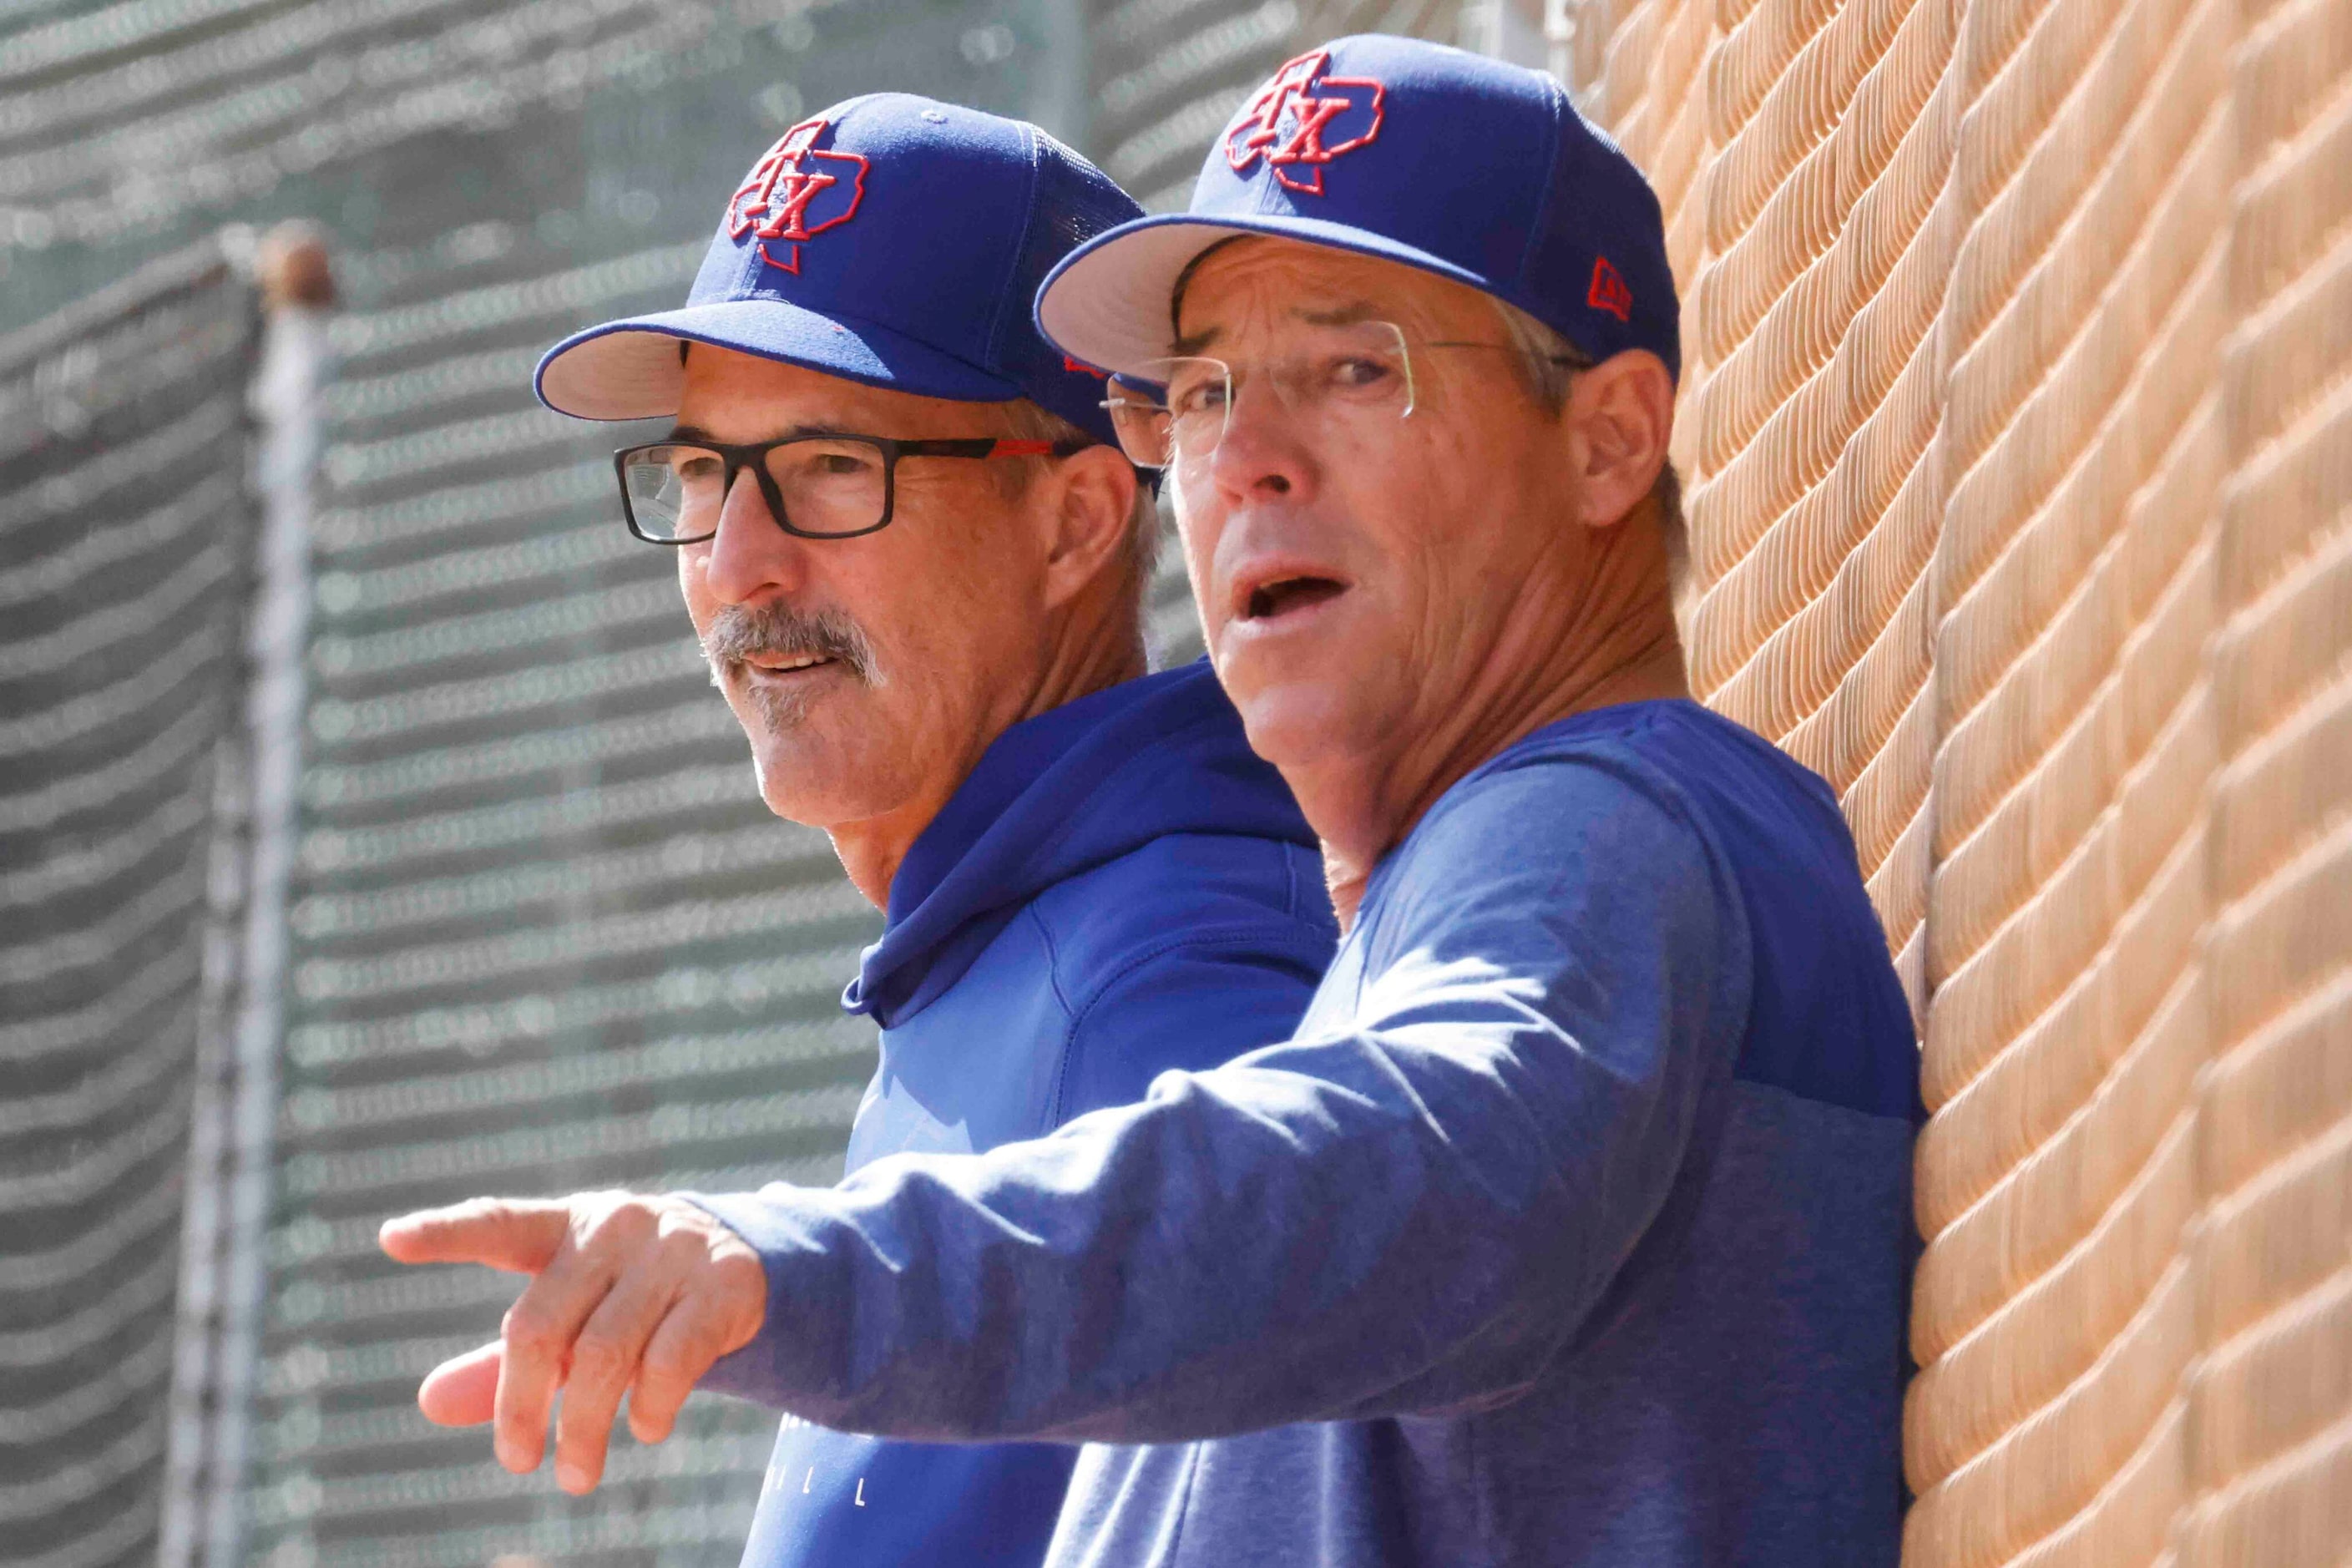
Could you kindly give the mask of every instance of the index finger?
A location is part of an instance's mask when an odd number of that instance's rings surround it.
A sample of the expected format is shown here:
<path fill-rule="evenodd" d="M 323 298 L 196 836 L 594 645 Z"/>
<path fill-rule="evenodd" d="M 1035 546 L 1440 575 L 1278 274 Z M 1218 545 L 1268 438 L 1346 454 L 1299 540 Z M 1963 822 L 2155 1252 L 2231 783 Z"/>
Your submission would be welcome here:
<path fill-rule="evenodd" d="M 386 1254 L 402 1263 L 470 1262 L 513 1272 L 537 1273 L 551 1261 L 570 1230 L 570 1205 L 562 1200 L 518 1200 L 482 1198 L 387 1219 L 379 1229 L 379 1244 Z"/>

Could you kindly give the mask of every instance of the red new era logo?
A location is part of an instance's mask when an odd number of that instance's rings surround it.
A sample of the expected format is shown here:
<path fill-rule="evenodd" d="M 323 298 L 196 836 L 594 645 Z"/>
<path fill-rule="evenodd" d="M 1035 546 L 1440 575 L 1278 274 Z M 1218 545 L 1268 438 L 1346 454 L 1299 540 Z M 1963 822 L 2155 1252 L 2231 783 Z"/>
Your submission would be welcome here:
<path fill-rule="evenodd" d="M 1317 50 L 1290 60 L 1248 104 L 1240 121 L 1228 132 L 1224 143 L 1228 164 L 1237 174 L 1245 174 L 1260 157 L 1280 184 L 1290 190 L 1323 195 L 1323 168 L 1338 157 L 1371 142 L 1379 134 L 1383 116 L 1384 85 L 1372 79 L 1326 76 L 1329 51 Z"/>
<path fill-rule="evenodd" d="M 1588 291 L 1587 305 L 1613 315 L 1622 321 L 1629 321 L 1633 303 L 1633 294 L 1620 274 L 1606 258 L 1597 258 Z"/>
<path fill-rule="evenodd" d="M 734 240 L 756 234 L 761 258 L 783 271 L 799 273 L 799 243 L 851 219 L 861 202 L 868 161 L 862 155 L 817 149 L 814 144 L 830 122 L 818 117 L 794 125 L 753 167 L 744 184 L 732 195 L 728 210 L 728 234 Z M 782 255 L 769 249 L 768 241 L 780 241 Z"/>

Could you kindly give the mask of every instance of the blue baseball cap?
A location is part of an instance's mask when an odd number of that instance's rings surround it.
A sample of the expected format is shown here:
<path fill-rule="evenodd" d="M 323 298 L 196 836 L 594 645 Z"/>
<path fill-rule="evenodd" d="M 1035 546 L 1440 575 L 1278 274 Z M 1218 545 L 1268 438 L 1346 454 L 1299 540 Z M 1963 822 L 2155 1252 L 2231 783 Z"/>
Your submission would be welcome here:
<path fill-rule="evenodd" d="M 1115 438 L 1102 404 L 1104 375 L 1045 342 L 1033 325 L 1032 299 L 1045 273 L 1076 244 L 1140 214 L 1138 205 L 1094 166 L 1034 125 L 908 94 L 854 97 L 795 125 L 757 161 L 730 201 L 683 308 L 605 322 L 562 341 L 537 365 L 534 389 L 548 407 L 583 418 L 617 420 L 675 415 L 684 382 L 681 342 L 704 342 L 878 386 L 957 401 L 992 402 L 1027 397 L 1106 443 Z"/>
<path fill-rule="evenodd" d="M 1679 310 L 1655 193 L 1615 142 L 1583 119 L 1551 77 L 1449 47 L 1384 35 L 1342 37 L 1290 60 L 1246 102 L 1212 147 L 1187 211 L 1132 220 L 1080 246 L 1048 275 L 1036 300 L 1040 331 L 1072 355 L 1117 373 L 1134 373 L 1172 352 L 1171 293 L 1185 267 L 1213 245 L 1244 235 L 1275 236 L 1401 262 L 1470 285 L 1528 312 L 1597 361 L 1631 348 L 1651 351 L 1679 376 Z"/>

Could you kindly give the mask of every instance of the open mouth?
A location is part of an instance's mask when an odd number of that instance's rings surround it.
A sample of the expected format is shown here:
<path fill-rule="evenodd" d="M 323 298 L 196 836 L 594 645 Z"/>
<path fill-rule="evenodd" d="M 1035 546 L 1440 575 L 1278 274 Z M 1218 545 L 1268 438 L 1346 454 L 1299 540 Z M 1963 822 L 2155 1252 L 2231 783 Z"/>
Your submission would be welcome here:
<path fill-rule="evenodd" d="M 1310 575 L 1301 575 L 1274 580 L 1252 589 L 1246 599 L 1243 618 L 1249 620 L 1269 620 L 1329 601 L 1346 591 L 1346 584 L 1330 578 Z"/>

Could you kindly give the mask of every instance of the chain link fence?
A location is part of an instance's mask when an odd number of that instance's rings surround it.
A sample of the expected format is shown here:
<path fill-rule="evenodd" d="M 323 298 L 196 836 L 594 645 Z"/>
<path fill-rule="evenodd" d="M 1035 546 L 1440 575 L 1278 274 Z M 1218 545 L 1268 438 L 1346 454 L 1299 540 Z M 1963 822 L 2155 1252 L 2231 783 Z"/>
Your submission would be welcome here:
<path fill-rule="evenodd" d="M 68 1568 L 152 1559 L 159 1542 L 172 1421 L 176 1315 L 204 1311 L 203 1289 L 182 1282 L 183 1217 L 205 1202 L 193 1107 L 222 1038 L 246 774 L 239 716 L 254 523 L 245 472 L 257 307 L 219 246 L 207 243 L 154 261 L 121 283 L 0 342 L 0 1558 L 32 1568 Z"/>

